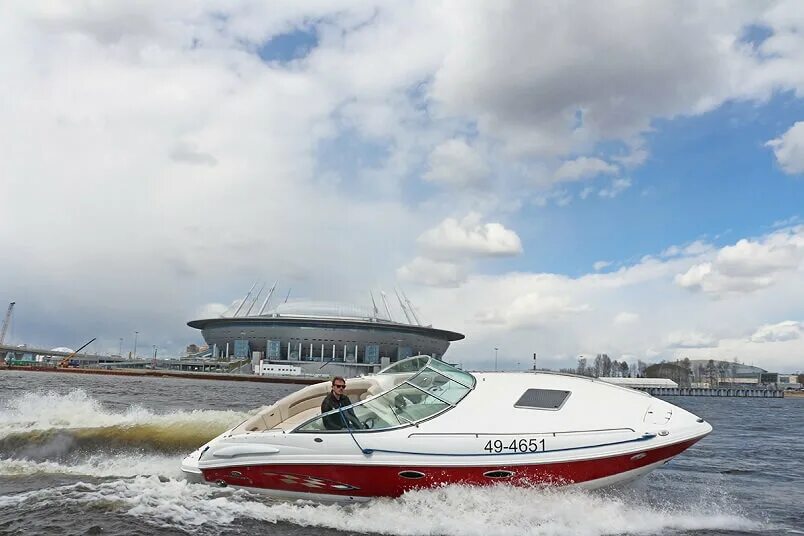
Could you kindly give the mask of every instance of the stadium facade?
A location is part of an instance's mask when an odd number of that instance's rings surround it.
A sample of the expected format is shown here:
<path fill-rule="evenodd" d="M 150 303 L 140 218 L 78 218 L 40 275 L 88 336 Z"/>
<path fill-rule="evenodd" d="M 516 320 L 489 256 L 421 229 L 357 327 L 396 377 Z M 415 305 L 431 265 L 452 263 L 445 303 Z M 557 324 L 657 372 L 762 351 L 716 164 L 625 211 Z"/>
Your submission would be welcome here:
<path fill-rule="evenodd" d="M 189 326 L 200 330 L 209 348 L 207 355 L 213 358 L 246 359 L 296 363 L 325 362 L 350 364 L 375 367 L 414 355 L 425 354 L 441 358 L 452 342 L 464 339 L 463 334 L 421 324 L 410 301 L 398 295 L 401 312 L 408 322 L 395 321 L 383 292 L 382 301 L 386 314 L 381 316 L 375 302 L 371 310 L 352 305 L 313 301 L 289 301 L 265 310 L 271 293 L 257 313 L 251 315 L 260 293 L 253 299 L 247 295 L 233 313 L 216 318 L 201 319 L 188 322 Z"/>

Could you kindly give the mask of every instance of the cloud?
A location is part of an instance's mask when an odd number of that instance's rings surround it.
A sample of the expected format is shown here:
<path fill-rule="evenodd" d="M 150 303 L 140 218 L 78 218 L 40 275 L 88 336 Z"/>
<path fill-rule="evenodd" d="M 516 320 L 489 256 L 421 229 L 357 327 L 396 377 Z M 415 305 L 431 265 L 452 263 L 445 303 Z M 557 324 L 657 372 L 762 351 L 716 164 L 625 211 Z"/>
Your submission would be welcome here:
<path fill-rule="evenodd" d="M 705 334 L 695 331 L 687 331 L 683 332 L 674 332 L 668 335 L 666 342 L 667 347 L 671 348 L 682 349 L 707 348 L 715 348 L 718 344 L 718 340 L 711 335 Z"/>
<path fill-rule="evenodd" d="M 239 305 L 239 302 L 233 302 L 232 304 L 228 305 L 221 303 L 210 303 L 204 304 L 200 307 L 198 309 L 193 316 L 196 318 L 202 319 L 217 318 L 223 315 L 226 311 L 234 306 Z"/>
<path fill-rule="evenodd" d="M 784 171 L 789 174 L 804 174 L 804 121 L 798 121 L 791 128 L 778 138 L 768 141 L 765 145 L 772 148 L 779 164 Z"/>
<path fill-rule="evenodd" d="M 214 166 L 217 164 L 217 160 L 211 154 L 198 150 L 193 144 L 179 143 L 173 149 L 170 153 L 170 158 L 175 161 L 199 165 Z"/>
<path fill-rule="evenodd" d="M 478 322 L 485 323 L 503 325 L 513 329 L 537 326 L 590 310 L 590 306 L 586 304 L 574 304 L 565 296 L 546 296 L 533 292 L 515 298 L 505 309 L 496 309 L 481 313 L 476 316 Z"/>
<path fill-rule="evenodd" d="M 636 323 L 640 318 L 638 314 L 629 312 L 619 312 L 615 317 L 613 322 L 617 325 L 624 325 Z"/>
<path fill-rule="evenodd" d="M 461 187 L 476 186 L 480 185 L 488 178 L 489 168 L 475 149 L 468 145 L 464 140 L 453 139 L 444 142 L 435 147 L 429 158 L 430 169 L 424 175 L 425 180 L 449 186 Z"/>
<path fill-rule="evenodd" d="M 669 247 L 662 251 L 661 256 L 666 258 L 669 257 L 675 257 L 680 255 L 693 256 L 702 254 L 712 250 L 712 246 L 701 240 L 697 240 L 685 246 L 674 245 Z"/>
<path fill-rule="evenodd" d="M 473 35 L 473 39 L 451 39 L 441 68 L 436 72 L 431 95 L 450 113 L 475 118 L 481 132 L 504 140 L 510 152 L 549 155 L 566 155 L 605 139 L 627 140 L 637 147 L 636 139 L 649 128 L 653 118 L 702 113 L 731 98 L 766 98 L 776 87 L 804 87 L 804 78 L 795 67 L 802 40 L 794 28 L 773 11 L 790 11 L 785 15 L 795 17 L 795 7 L 776 9 L 758 5 L 732 6 L 726 17 L 717 7 L 698 3 L 668 3 L 636 6 L 619 2 L 603 5 L 570 2 L 561 6 L 529 3 L 499 5 L 483 4 L 445 19 L 447 35 Z M 744 27 L 763 17 L 775 36 L 762 44 L 763 50 L 772 53 L 760 61 L 756 51 L 738 41 Z M 571 24 L 567 21 L 565 8 L 574 12 Z M 532 54 L 521 54 L 522 50 L 539 51 Z M 641 74 L 635 82 L 634 71 Z M 645 157 L 637 154 L 635 162 Z"/>
<path fill-rule="evenodd" d="M 596 271 L 600 271 L 609 266 L 612 264 L 610 261 L 596 261 L 593 265 L 594 270 Z"/>
<path fill-rule="evenodd" d="M 458 287 L 466 278 L 465 269 L 459 264 L 448 262 L 443 262 L 421 257 L 416 257 L 409 263 L 397 269 L 396 276 L 402 281 L 437 287 Z"/>
<path fill-rule="evenodd" d="M 610 186 L 599 191 L 599 196 L 610 199 L 615 197 L 630 187 L 632 183 L 630 179 L 624 178 L 620 178 L 613 180 Z"/>
<path fill-rule="evenodd" d="M 506 228 L 501 224 L 496 222 L 486 223 L 481 222 L 481 216 L 477 213 L 470 213 L 462 219 L 447 218 L 434 228 L 427 230 L 418 238 L 417 243 L 433 257 L 450 259 L 472 257 L 494 257 L 518 255 L 523 251 L 520 239 L 515 232 Z"/>
<path fill-rule="evenodd" d="M 468 275 L 457 293 L 418 294 L 414 300 L 435 319 L 443 319 L 444 326 L 468 334 L 467 339 L 450 350 L 457 359 L 474 354 L 481 367 L 488 348 L 504 347 L 506 354 L 525 356 L 537 352 L 545 366 L 572 366 L 579 353 L 607 353 L 614 358 L 632 356 L 647 361 L 670 360 L 686 356 L 693 358 L 739 359 L 743 362 L 752 362 L 769 370 L 796 370 L 796 356 L 804 352 L 804 337 L 789 340 L 773 345 L 752 343 L 750 336 L 771 315 L 795 314 L 804 302 L 804 280 L 798 271 L 781 271 L 774 274 L 774 284 L 747 293 L 723 295 L 732 299 L 705 299 L 708 294 L 681 292 L 675 277 L 707 261 L 714 262 L 721 249 L 699 242 L 676 246 L 669 257 L 647 255 L 637 262 L 616 261 L 620 268 L 613 271 L 593 272 L 573 277 L 558 274 L 510 272 L 493 275 Z M 794 230 L 786 229 L 786 238 L 777 236 L 776 231 L 749 240 L 760 244 L 793 241 Z"/>
<path fill-rule="evenodd" d="M 804 323 L 796 321 L 784 321 L 779 323 L 764 325 L 757 329 L 755 333 L 750 337 L 750 341 L 754 343 L 783 342 L 799 339 L 804 331 Z"/>
<path fill-rule="evenodd" d="M 554 178 L 555 182 L 568 182 L 589 179 L 602 174 L 612 175 L 618 173 L 619 168 L 598 158 L 580 157 L 573 160 L 564 162 L 555 173 Z"/>
<path fill-rule="evenodd" d="M 637 140 L 636 143 L 631 142 L 630 153 L 623 155 L 613 155 L 611 160 L 613 160 L 625 168 L 630 169 L 640 166 L 646 161 L 649 155 L 647 149 L 642 144 L 641 140 Z"/>
<path fill-rule="evenodd" d="M 704 3 L 461 3 L 448 0 L 443 3 L 154 3 L 84 3 L 80 9 L 26 1 L 4 9 L 0 24 L 1 100 L 14 105 L 0 107 L 3 198 L 0 250 L 26 252 L 0 263 L 1 294 L 36 321 L 18 322 L 17 337 L 51 346 L 75 346 L 95 335 L 116 351 L 119 337 L 139 331 L 140 343 L 178 350 L 201 336 L 184 325 L 195 314 L 213 314 L 258 278 L 276 279 L 309 297 L 360 302 L 370 281 L 380 286 L 394 278 L 420 282 L 414 299 L 437 325 L 466 331 L 469 337 L 450 352 L 471 360 L 504 341 L 507 355 L 540 354 L 551 365 L 587 347 L 620 355 L 673 357 L 664 345 L 669 333 L 708 332 L 730 336 L 706 351 L 781 366 L 803 351 L 800 339 L 758 346 L 746 337 L 770 318 L 798 318 L 803 296 L 798 232 L 750 238 L 730 252 L 678 245 L 671 256 L 650 255 L 636 262 L 613 258 L 615 270 L 570 276 L 542 273 L 532 259 L 487 263 L 489 257 L 511 257 L 531 248 L 549 263 L 549 243 L 524 244 L 520 229 L 539 222 L 538 203 L 565 206 L 578 196 L 590 205 L 625 189 L 614 169 L 629 170 L 646 162 L 652 125 L 713 110 L 724 102 L 761 102 L 776 94 L 804 95 L 800 8 L 795 3 L 711 5 Z M 799 123 L 770 143 L 783 170 L 801 170 Z M 285 61 L 263 60 L 283 37 L 301 31 L 314 36 L 312 47 Z M 759 23 L 770 30 L 762 44 L 740 41 L 746 26 Z M 623 311 L 640 317 L 636 323 L 611 324 Z M 534 185 L 548 186 L 538 200 L 530 196 Z M 58 214 L 58 224 L 32 214 Z M 706 300 L 705 295 L 739 299 Z"/>
<path fill-rule="evenodd" d="M 554 189 L 545 193 L 534 195 L 531 199 L 532 204 L 539 207 L 546 207 L 551 202 L 560 207 L 568 206 L 573 201 L 573 195 L 566 190 L 560 189 Z M 585 198 L 583 190 L 579 195 L 582 199 Z"/>
<path fill-rule="evenodd" d="M 721 248 L 713 259 L 698 263 L 692 266 L 685 272 L 676 276 L 675 281 L 680 287 L 718 297 L 733 293 L 743 293 L 750 292 L 773 285 L 779 273 L 795 271 L 804 260 L 804 225 L 777 231 L 759 240 L 741 239 L 734 245 Z"/>

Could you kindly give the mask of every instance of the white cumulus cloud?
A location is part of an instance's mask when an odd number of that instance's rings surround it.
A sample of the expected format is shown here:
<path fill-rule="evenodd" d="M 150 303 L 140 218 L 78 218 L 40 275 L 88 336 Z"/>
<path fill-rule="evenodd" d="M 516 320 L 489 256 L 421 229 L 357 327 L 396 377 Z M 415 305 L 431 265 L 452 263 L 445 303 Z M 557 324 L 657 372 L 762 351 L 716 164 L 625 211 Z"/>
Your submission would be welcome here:
<path fill-rule="evenodd" d="M 568 316 L 589 311 L 591 307 L 587 304 L 581 304 L 573 303 L 567 296 L 557 296 L 543 295 L 537 292 L 532 292 L 521 296 L 517 296 L 507 307 L 484 312 L 478 315 L 477 320 L 482 323 L 500 324 L 513 328 L 518 328 L 541 325 L 553 321 L 560 321 Z"/>
<path fill-rule="evenodd" d="M 452 139 L 437 145 L 430 155 L 429 160 L 430 169 L 424 174 L 424 178 L 429 181 L 440 184 L 458 187 L 477 186 L 483 183 L 488 178 L 489 167 L 478 152 L 463 140 L 459 139 Z"/>
<path fill-rule="evenodd" d="M 567 161 L 562 164 L 555 173 L 554 178 L 556 182 L 566 182 L 582 180 L 592 178 L 601 174 L 606 174 L 610 175 L 618 173 L 618 167 L 599 158 L 591 157 L 580 157 L 573 160 Z"/>
<path fill-rule="evenodd" d="M 437 226 L 424 232 L 417 240 L 418 244 L 431 256 L 435 258 L 494 257 L 519 255 L 523 251 L 521 241 L 518 235 L 513 231 L 496 222 L 482 223 L 480 213 L 471 213 L 460 220 L 453 218 L 446 218 Z"/>
<path fill-rule="evenodd" d="M 666 343 L 669 348 L 689 349 L 700 348 L 712 348 L 718 346 L 718 339 L 709 334 L 702 333 L 694 330 L 692 331 L 687 331 L 673 332 L 668 335 L 666 339 Z"/>
<path fill-rule="evenodd" d="M 770 324 L 764 325 L 757 329 L 755 333 L 750 337 L 750 341 L 756 343 L 779 342 L 794 340 L 800 338 L 804 329 L 804 323 L 796 321 L 785 321 L 775 324 Z"/>
<path fill-rule="evenodd" d="M 640 318 L 638 314 L 630 312 L 620 312 L 615 316 L 614 320 L 614 324 L 621 325 L 632 324 L 638 322 L 639 318 Z"/>
<path fill-rule="evenodd" d="M 700 291 L 717 297 L 731 293 L 744 293 L 767 287 L 773 284 L 781 273 L 793 272 L 804 262 L 804 225 L 778 231 L 757 240 L 741 239 L 735 244 L 721 248 L 713 258 L 690 266 L 687 271 L 676 276 L 675 281 L 679 286 L 695 291 Z"/>
<path fill-rule="evenodd" d="M 463 266 L 455 263 L 438 261 L 432 259 L 421 257 L 416 257 L 409 263 L 397 269 L 396 273 L 398 278 L 403 281 L 436 287 L 458 287 L 466 278 L 466 274 Z"/>
<path fill-rule="evenodd" d="M 791 128 L 778 138 L 769 141 L 766 145 L 772 148 L 779 164 L 784 171 L 789 174 L 800 174 L 804 173 L 804 121 L 798 121 Z"/>
<path fill-rule="evenodd" d="M 626 178 L 616 178 L 608 187 L 600 189 L 599 194 L 600 196 L 606 198 L 610 198 L 610 199 L 615 197 L 630 187 L 632 183 L 630 179 Z"/>
<path fill-rule="evenodd" d="M 596 271 L 600 271 L 604 269 L 612 264 L 610 261 L 596 261 L 593 265 L 594 270 Z"/>
<path fill-rule="evenodd" d="M 775 371 L 795 371 L 799 365 L 797 356 L 804 355 L 804 337 L 773 344 L 758 344 L 750 339 L 770 317 L 799 317 L 804 303 L 804 280 L 799 271 L 780 271 L 773 274 L 774 283 L 748 293 L 730 294 L 727 299 L 706 299 L 708 294 L 682 292 L 675 280 L 676 275 L 707 262 L 714 266 L 719 249 L 700 243 L 661 248 L 672 252 L 667 256 L 645 256 L 636 262 L 617 260 L 618 270 L 592 272 L 576 277 L 545 273 L 510 272 L 494 275 L 469 275 L 456 292 L 448 294 L 440 290 L 410 297 L 435 319 L 442 318 L 445 326 L 471 335 L 449 352 L 461 357 L 475 354 L 479 366 L 493 366 L 493 361 L 482 364 L 489 348 L 501 347 L 501 355 L 528 356 L 537 351 L 545 367 L 551 362 L 563 367 L 572 365 L 580 354 L 608 353 L 611 357 L 633 356 L 644 361 L 672 360 L 680 357 L 724 359 L 730 361 L 735 358 Z M 749 240 L 761 244 L 791 241 L 795 231 L 789 228 L 785 239 L 776 236 L 776 231 Z M 777 337 L 789 337 L 794 328 L 783 325 L 773 331 Z M 762 331 L 754 336 L 758 339 L 771 337 Z"/>

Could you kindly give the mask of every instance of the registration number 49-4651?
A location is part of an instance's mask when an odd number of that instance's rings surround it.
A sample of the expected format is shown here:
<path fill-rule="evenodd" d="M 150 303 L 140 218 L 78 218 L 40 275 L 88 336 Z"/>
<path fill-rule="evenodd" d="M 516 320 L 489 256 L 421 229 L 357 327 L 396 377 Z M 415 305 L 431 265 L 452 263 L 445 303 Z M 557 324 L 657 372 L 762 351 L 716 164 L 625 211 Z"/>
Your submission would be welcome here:
<path fill-rule="evenodd" d="M 508 442 L 507 438 L 504 442 L 502 439 L 490 440 L 485 444 L 484 449 L 490 453 L 515 452 L 537 452 L 545 450 L 545 439 L 515 439 Z"/>

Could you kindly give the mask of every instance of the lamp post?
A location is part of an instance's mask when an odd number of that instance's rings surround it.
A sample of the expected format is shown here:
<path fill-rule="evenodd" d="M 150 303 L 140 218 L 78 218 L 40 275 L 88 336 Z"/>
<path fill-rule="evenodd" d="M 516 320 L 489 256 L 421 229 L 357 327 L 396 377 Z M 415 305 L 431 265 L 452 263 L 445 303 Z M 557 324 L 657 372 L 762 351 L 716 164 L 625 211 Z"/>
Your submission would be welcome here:
<path fill-rule="evenodd" d="M 498 369 L 498 347 L 496 347 L 494 348 L 495 354 L 495 369 L 493 370 L 497 371 Z"/>
<path fill-rule="evenodd" d="M 133 359 L 136 359 L 137 351 L 137 347 L 138 331 L 135 331 L 134 343 L 133 350 Z"/>

